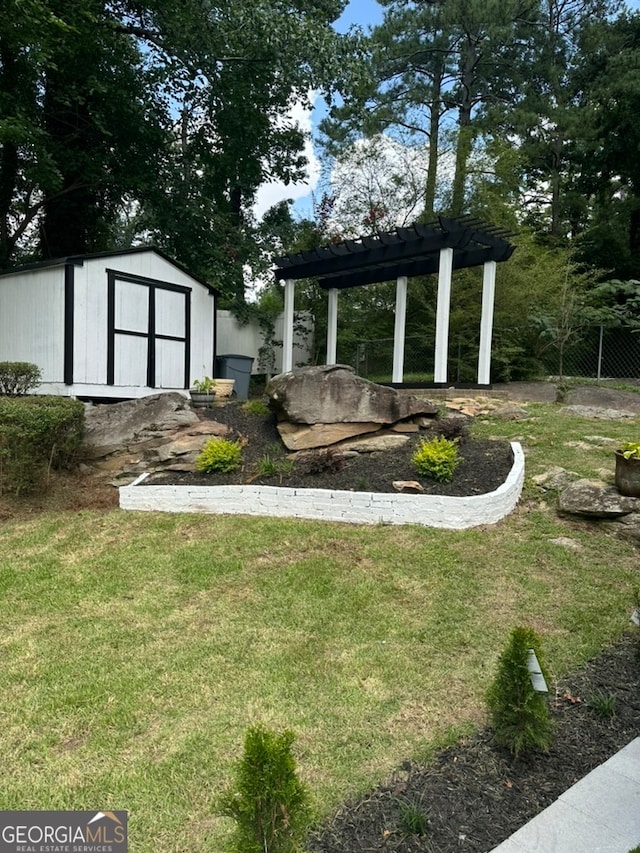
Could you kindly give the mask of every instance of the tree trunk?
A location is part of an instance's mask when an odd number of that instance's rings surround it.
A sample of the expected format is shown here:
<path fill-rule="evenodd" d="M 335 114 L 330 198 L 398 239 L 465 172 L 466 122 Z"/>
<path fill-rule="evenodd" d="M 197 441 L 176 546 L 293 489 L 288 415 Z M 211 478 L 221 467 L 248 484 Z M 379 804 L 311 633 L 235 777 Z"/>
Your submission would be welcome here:
<path fill-rule="evenodd" d="M 460 82 L 462 95 L 459 107 L 459 122 L 455 169 L 452 189 L 451 210 L 452 215 L 461 215 L 464 211 L 466 182 L 469 158 L 473 145 L 472 109 L 473 105 L 473 95 L 475 84 L 475 69 L 478 61 L 477 50 L 477 45 L 472 38 L 468 37 L 465 43 L 460 60 L 461 73 Z"/>
<path fill-rule="evenodd" d="M 433 218 L 435 207 L 435 201 L 437 182 L 438 165 L 441 98 L 441 92 L 444 70 L 442 66 L 433 80 L 433 91 L 430 109 L 430 121 L 428 167 L 427 177 L 425 186 L 424 209 L 424 220 L 428 221 Z"/>
<path fill-rule="evenodd" d="M 563 145 L 563 140 L 561 134 L 557 133 L 553 141 L 551 169 L 550 177 L 551 191 L 551 227 L 550 229 L 551 237 L 556 240 L 560 238 L 561 234 L 561 172 Z"/>

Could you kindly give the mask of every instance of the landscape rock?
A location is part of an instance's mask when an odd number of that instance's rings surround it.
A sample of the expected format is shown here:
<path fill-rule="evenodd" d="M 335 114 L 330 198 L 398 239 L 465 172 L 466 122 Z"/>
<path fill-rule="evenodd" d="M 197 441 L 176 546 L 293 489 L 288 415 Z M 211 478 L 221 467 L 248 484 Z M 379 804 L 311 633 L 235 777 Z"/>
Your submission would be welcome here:
<path fill-rule="evenodd" d="M 581 479 L 571 484 L 559 495 L 559 512 L 597 518 L 613 518 L 626 515 L 633 512 L 640 512 L 640 498 L 632 498 L 621 495 L 614 486 L 608 484 L 598 480 Z"/>
<path fill-rule="evenodd" d="M 87 407 L 85 413 L 85 429 L 82 450 L 83 457 L 88 460 L 95 460 L 119 451 L 137 441 L 144 441 L 175 430 L 198 421 L 198 417 L 192 409 L 187 398 L 177 393 L 163 393 L 114 404 L 105 404 Z"/>
<path fill-rule="evenodd" d="M 365 434 L 374 432 L 382 428 L 379 423 L 346 423 L 306 425 L 282 421 L 277 426 L 278 431 L 287 449 L 294 451 L 330 446 L 346 439 Z"/>
<path fill-rule="evenodd" d="M 424 493 L 425 489 L 418 481 L 412 481 L 402 480 L 400 481 L 393 481 L 392 485 L 395 490 L 401 493 Z"/>
<path fill-rule="evenodd" d="M 196 454 L 200 452 L 207 440 L 207 435 L 180 435 L 174 440 L 158 448 L 156 454 L 157 461 L 164 462 L 188 454 Z"/>
<path fill-rule="evenodd" d="M 340 450 L 351 451 L 362 453 L 376 452 L 395 449 L 402 446 L 408 442 L 410 436 L 401 434 L 384 431 L 380 431 L 369 437 L 362 437 L 348 440 L 339 445 Z"/>
<path fill-rule="evenodd" d="M 564 413 L 587 418 L 610 420 L 619 420 L 633 418 L 637 417 L 637 413 L 632 411 L 581 405 L 568 405 L 563 408 Z"/>
<path fill-rule="evenodd" d="M 583 550 L 583 546 L 575 540 L 569 537 L 557 537 L 549 540 L 551 543 L 577 552 Z"/>
<path fill-rule="evenodd" d="M 508 405 L 505 405 L 498 409 L 493 413 L 493 417 L 498 419 L 515 421 L 526 420 L 530 418 L 529 412 L 525 409 L 519 406 L 512 404 Z"/>
<path fill-rule="evenodd" d="M 616 532 L 628 538 L 635 540 L 640 541 L 640 510 L 620 517 L 615 520 Z"/>
<path fill-rule="evenodd" d="M 553 466 L 546 471 L 531 478 L 534 483 L 545 490 L 561 490 L 566 488 L 572 483 L 582 478 L 578 473 L 569 471 L 559 466 Z"/>
<path fill-rule="evenodd" d="M 363 423 L 391 424 L 409 418 L 414 415 L 437 415 L 438 407 L 428 401 L 413 396 L 400 393 L 392 388 L 375 384 L 356 375 L 349 365 L 324 365 L 304 368 L 275 376 L 266 387 L 270 408 L 283 420 L 306 424 Z"/>

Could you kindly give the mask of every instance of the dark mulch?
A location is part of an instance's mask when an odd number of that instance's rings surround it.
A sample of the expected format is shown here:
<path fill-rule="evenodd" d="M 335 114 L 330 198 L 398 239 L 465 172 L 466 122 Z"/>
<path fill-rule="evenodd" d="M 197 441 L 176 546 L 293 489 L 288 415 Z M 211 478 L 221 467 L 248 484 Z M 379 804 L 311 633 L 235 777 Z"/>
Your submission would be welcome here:
<path fill-rule="evenodd" d="M 639 636 L 628 635 L 557 686 L 550 700 L 555 729 L 555 743 L 548 754 L 517 760 L 492 743 L 490 731 L 483 731 L 438 754 L 434 762 L 427 767 L 407 763 L 393 780 L 361 799 L 343 805 L 332 821 L 309 840 L 308 849 L 311 853 L 367 853 L 374 851 L 400 851 L 404 853 L 457 853 L 464 851 L 487 853 L 558 798 L 565 790 L 640 734 L 640 685 Z M 424 835 L 408 833 L 402 817 L 402 804 L 421 810 L 427 821 Z M 614 716 L 601 716 L 589 705 L 598 697 L 615 697 Z"/>
<path fill-rule="evenodd" d="M 266 455 L 276 461 L 285 459 L 288 454 L 277 431 L 275 415 L 251 415 L 239 403 L 235 402 L 201 411 L 201 416 L 221 422 L 231 428 L 231 438 L 240 440 L 243 445 L 243 460 L 241 470 L 230 474 L 203 474 L 195 472 L 172 472 L 147 478 L 145 485 L 155 485 L 163 483 L 212 485 L 246 483 L 298 487 L 383 492 L 394 492 L 393 481 L 402 480 L 419 481 L 428 494 L 463 496 L 487 493 L 497 488 L 505 481 L 514 460 L 508 442 L 490 441 L 462 440 L 460 446 L 461 463 L 456 470 L 450 483 L 440 484 L 426 477 L 419 476 L 411 462 L 411 455 L 420 439 L 434 435 L 433 430 L 425 429 L 410 436 L 407 443 L 400 448 L 371 453 L 362 453 L 344 460 L 344 466 L 338 470 L 329 461 L 329 467 L 310 474 L 300 459 L 295 461 L 293 469 L 269 476 L 259 474 L 259 465 Z"/>

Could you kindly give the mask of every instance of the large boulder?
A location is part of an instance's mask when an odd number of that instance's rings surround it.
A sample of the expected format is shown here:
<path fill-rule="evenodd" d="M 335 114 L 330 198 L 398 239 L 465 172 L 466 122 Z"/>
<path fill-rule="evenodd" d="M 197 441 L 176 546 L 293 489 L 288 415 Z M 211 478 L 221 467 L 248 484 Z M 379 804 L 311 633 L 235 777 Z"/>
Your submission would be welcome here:
<path fill-rule="evenodd" d="M 101 405 L 88 407 L 85 413 L 85 429 L 83 443 L 83 456 L 87 459 L 98 459 L 119 451 L 135 443 L 154 441 L 161 443 L 164 438 L 179 428 L 195 424 L 200 420 L 191 407 L 188 399 L 179 393 L 161 393 L 119 403 Z"/>
<path fill-rule="evenodd" d="M 309 367 L 278 375 L 271 380 L 266 389 L 270 407 L 281 420 L 305 424 L 361 423 L 390 424 L 418 415 L 436 415 L 437 407 L 429 402 L 368 381 L 356 375 L 354 369 L 347 365 Z"/>

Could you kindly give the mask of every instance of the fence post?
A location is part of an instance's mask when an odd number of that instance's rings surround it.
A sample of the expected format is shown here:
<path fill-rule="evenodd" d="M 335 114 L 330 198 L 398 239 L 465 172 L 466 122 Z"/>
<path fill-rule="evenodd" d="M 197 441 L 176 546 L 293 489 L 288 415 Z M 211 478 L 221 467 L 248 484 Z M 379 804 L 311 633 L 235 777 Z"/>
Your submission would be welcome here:
<path fill-rule="evenodd" d="M 600 383 L 601 377 L 601 373 L 603 353 L 603 324 L 600 324 L 599 343 L 598 357 L 597 368 L 597 382 Z"/>

